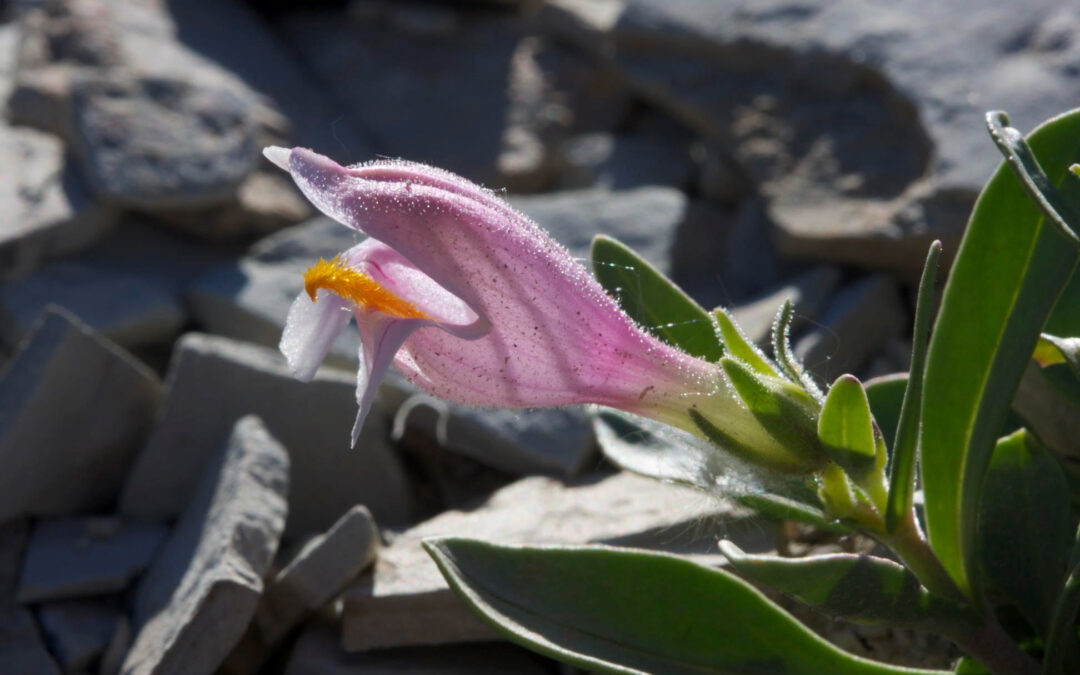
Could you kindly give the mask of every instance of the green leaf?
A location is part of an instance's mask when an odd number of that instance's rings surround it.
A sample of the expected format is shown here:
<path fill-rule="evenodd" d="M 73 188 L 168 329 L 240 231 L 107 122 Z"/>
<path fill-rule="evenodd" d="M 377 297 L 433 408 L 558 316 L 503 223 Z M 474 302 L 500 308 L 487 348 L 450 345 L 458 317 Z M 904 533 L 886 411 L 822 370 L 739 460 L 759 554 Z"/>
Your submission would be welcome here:
<path fill-rule="evenodd" d="M 593 239 L 591 253 L 594 274 L 606 291 L 615 298 L 626 313 L 655 337 L 693 356 L 712 362 L 717 361 L 723 353 L 710 314 L 655 268 L 625 245 L 609 237 L 598 235 Z"/>
<path fill-rule="evenodd" d="M 1046 366 L 1062 363 L 1067 363 L 1078 377 L 1080 377 L 1080 337 L 1060 337 L 1044 333 L 1040 337 L 1034 355 L 1041 365 Z"/>
<path fill-rule="evenodd" d="M 729 541 L 720 541 L 720 548 L 737 572 L 751 580 L 786 594 L 831 616 L 861 624 L 901 626 L 934 632 L 953 631 L 962 626 L 977 626 L 980 618 L 976 612 L 951 600 L 931 595 L 910 571 L 893 561 L 867 555 L 839 554 L 794 558 L 746 554 Z"/>
<path fill-rule="evenodd" d="M 987 122 L 1009 161 L 997 170 L 977 201 L 949 279 L 928 352 L 922 411 L 921 468 L 928 533 L 933 548 L 959 587 L 971 595 L 977 582 L 976 557 L 973 552 L 980 485 L 1013 395 L 1043 324 L 1078 259 L 1076 241 L 1065 233 L 1059 214 L 1039 209 L 1064 201 L 1064 197 L 1043 198 L 1038 209 L 1027 197 L 1027 190 L 1052 191 L 1050 180 L 1041 177 L 1017 131 L 1000 128 L 1001 118 L 990 114 Z M 1069 165 L 1080 156 L 1080 110 L 1046 122 L 1029 136 L 1030 146 L 1057 185 L 1064 179 Z M 1080 191 L 1070 197 L 1075 203 Z"/>
<path fill-rule="evenodd" d="M 728 354 L 744 363 L 759 374 L 775 377 L 780 377 L 779 373 L 755 344 L 747 339 L 732 316 L 724 308 L 718 308 L 713 311 L 724 347 Z"/>
<path fill-rule="evenodd" d="M 986 476 L 982 495 L 978 533 L 978 542 L 987 581 L 987 590 L 993 590 L 1020 611 L 1029 624 L 1042 635 L 1046 634 L 1057 593 L 1065 576 L 1068 548 L 1072 534 L 1069 509 L 1069 487 L 1058 463 L 1028 430 L 1021 430 L 997 442 Z"/>
<path fill-rule="evenodd" d="M 1080 611 L 1080 531 L 1078 531 L 1069 559 L 1068 574 L 1055 602 L 1047 637 L 1043 665 L 1043 675 L 1067 675 L 1066 663 L 1075 663 L 1080 656 L 1080 642 L 1077 638 L 1076 627 L 1077 616 Z"/>
<path fill-rule="evenodd" d="M 938 261 L 942 248 L 940 241 L 934 241 L 930 248 L 919 285 L 915 315 L 910 373 L 905 390 L 894 440 L 890 470 L 888 499 L 885 519 L 887 532 L 895 532 L 905 518 L 913 517 L 913 498 L 915 487 L 915 472 L 917 464 L 918 436 L 921 419 L 921 407 L 927 345 L 932 321 L 933 291 L 936 282 Z"/>
<path fill-rule="evenodd" d="M 674 556 L 605 547 L 551 548 L 505 547 L 467 539 L 443 538 L 423 543 L 459 598 L 507 639 L 564 662 L 593 671 L 623 673 L 706 674 L 710 673 L 889 674 L 914 672 L 852 656 L 819 638 L 747 583 L 722 570 L 707 568 Z"/>

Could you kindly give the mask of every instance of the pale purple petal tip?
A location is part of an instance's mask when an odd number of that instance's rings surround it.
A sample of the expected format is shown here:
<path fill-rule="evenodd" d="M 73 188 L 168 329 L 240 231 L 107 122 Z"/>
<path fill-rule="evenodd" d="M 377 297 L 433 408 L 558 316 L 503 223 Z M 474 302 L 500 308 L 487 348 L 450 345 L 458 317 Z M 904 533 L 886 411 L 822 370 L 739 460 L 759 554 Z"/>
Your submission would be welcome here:
<path fill-rule="evenodd" d="M 280 168 L 286 171 L 290 170 L 290 159 L 291 150 L 280 146 L 269 146 L 263 149 L 263 153 L 264 157 Z"/>
<path fill-rule="evenodd" d="M 365 419 L 374 400 L 379 384 L 385 376 L 390 365 L 405 339 L 428 322 L 408 319 L 397 319 L 375 314 L 357 314 L 357 322 L 361 338 L 356 397 L 359 409 L 351 437 L 351 447 L 355 447 Z"/>

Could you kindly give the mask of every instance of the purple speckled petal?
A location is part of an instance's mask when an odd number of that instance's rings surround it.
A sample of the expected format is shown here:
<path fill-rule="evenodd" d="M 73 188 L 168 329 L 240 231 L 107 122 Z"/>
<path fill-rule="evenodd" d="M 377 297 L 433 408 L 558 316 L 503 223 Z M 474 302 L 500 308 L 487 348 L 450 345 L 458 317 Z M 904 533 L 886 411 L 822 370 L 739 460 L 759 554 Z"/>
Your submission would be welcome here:
<path fill-rule="evenodd" d="M 683 418 L 696 397 L 711 397 L 719 385 L 715 366 L 691 357 L 646 334 L 625 315 L 586 270 L 538 226 L 490 192 L 452 174 L 419 164 L 383 161 L 347 168 L 308 150 L 297 148 L 288 153 L 290 173 L 305 195 L 325 214 L 390 246 L 445 289 L 462 300 L 492 327 L 482 338 L 466 342 L 442 331 L 420 330 L 406 339 L 396 363 L 410 379 L 437 395 L 455 401 L 488 406 L 530 407 L 595 402 L 645 414 L 658 419 Z M 282 163 L 285 157 L 277 152 L 275 163 Z"/>

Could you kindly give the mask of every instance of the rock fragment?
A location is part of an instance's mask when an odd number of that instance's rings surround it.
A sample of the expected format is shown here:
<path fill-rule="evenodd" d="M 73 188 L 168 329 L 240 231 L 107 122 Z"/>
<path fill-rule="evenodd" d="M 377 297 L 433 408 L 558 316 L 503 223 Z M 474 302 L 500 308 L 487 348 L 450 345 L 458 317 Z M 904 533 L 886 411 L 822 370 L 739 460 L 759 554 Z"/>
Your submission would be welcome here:
<path fill-rule="evenodd" d="M 379 547 L 379 534 L 374 520 L 366 507 L 357 506 L 347 512 L 327 532 L 312 539 L 298 552 L 288 564 L 269 581 L 256 613 L 256 621 L 261 639 L 265 645 L 272 645 L 307 615 L 329 602 L 360 574 L 376 557 Z"/>
<path fill-rule="evenodd" d="M 113 517 L 50 519 L 38 522 L 29 541 L 17 592 L 18 602 L 27 603 L 102 595 L 123 591 L 152 561 L 168 531 L 164 525 L 151 522 L 126 521 Z"/>
<path fill-rule="evenodd" d="M 44 635 L 64 672 L 69 673 L 89 672 L 106 651 L 122 617 L 120 610 L 112 603 L 97 601 L 67 601 L 45 604 L 38 609 L 37 614 Z"/>
<path fill-rule="evenodd" d="M 258 418 L 248 416 L 237 422 L 227 444 L 205 468 L 186 508 L 164 550 L 139 584 L 135 601 L 135 622 L 139 630 L 122 668 L 124 673 L 188 673 L 195 675 L 213 673 L 242 636 L 255 611 L 263 587 L 262 578 L 269 568 L 284 528 L 289 480 L 289 457 L 283 446 L 271 436 Z"/>
<path fill-rule="evenodd" d="M 841 374 L 857 372 L 869 357 L 902 332 L 907 321 L 906 314 L 895 280 L 886 276 L 878 275 L 865 278 L 843 289 L 834 296 L 819 319 L 820 326 L 795 342 L 795 353 L 804 363 L 808 370 L 829 384 Z"/>
<path fill-rule="evenodd" d="M 115 498 L 131 460 L 153 419 L 160 395 L 160 382 L 145 366 L 62 310 L 48 310 L 0 375 L 0 464 L 6 468 L 0 475 L 0 520 L 24 514 L 47 516 L 73 514 L 101 508 Z"/>
<path fill-rule="evenodd" d="M 409 490 L 401 464 L 388 444 L 386 415 L 377 406 L 368 418 L 356 449 L 349 449 L 349 433 L 356 415 L 354 372 L 328 371 L 318 374 L 309 384 L 295 380 L 276 351 L 224 338 L 193 333 L 185 335 L 177 344 L 167 379 L 167 392 L 159 420 L 128 476 L 120 501 L 121 512 L 134 517 L 156 519 L 172 518 L 183 509 L 206 461 L 220 449 L 238 418 L 252 413 L 261 417 L 272 434 L 284 444 L 291 456 L 291 491 L 287 531 L 290 536 L 324 531 L 344 512 L 356 504 L 365 504 L 381 524 L 401 525 L 409 520 Z"/>

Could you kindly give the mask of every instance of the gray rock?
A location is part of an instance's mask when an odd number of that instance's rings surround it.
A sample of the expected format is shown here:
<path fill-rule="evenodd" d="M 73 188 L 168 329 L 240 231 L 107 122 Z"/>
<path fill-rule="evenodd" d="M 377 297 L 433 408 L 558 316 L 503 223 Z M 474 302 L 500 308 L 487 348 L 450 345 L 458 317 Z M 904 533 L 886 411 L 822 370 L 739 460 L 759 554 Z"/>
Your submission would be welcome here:
<path fill-rule="evenodd" d="M 596 456 L 595 440 L 591 425 L 581 407 L 532 410 L 480 410 L 452 404 L 433 398 L 398 376 L 393 375 L 384 380 L 378 397 L 395 415 L 394 436 L 400 436 L 406 429 L 418 431 L 439 442 L 440 446 L 488 466 L 515 476 L 541 474 L 574 477 L 595 462 Z"/>
<path fill-rule="evenodd" d="M 343 163 L 371 158 L 370 141 L 357 126 L 351 113 L 319 87 L 261 17 L 246 3 L 233 0 L 187 0 L 168 3 L 168 19 L 176 39 L 187 49 L 240 79 L 248 87 L 273 104 L 289 121 L 288 135 L 296 144 L 312 148 L 321 153 L 337 156 L 344 151 Z"/>
<path fill-rule="evenodd" d="M 28 129 L 0 126 L 0 208 L 6 215 L 0 227 L 0 278 L 7 278 L 28 273 L 44 260 L 66 254 L 87 246 L 104 236 L 116 224 L 116 213 L 111 209 L 93 202 L 80 176 L 65 165 L 62 143 L 52 136 Z"/>
<path fill-rule="evenodd" d="M 5 607 L 14 604 L 19 572 L 21 568 L 24 551 L 28 539 L 29 527 L 26 519 L 14 519 L 0 524 L 0 607 Z"/>
<path fill-rule="evenodd" d="M 743 0 L 633 0 L 605 3 L 599 13 L 587 3 L 562 0 L 544 9 L 559 16 L 549 24 L 564 37 L 612 57 L 637 93 L 676 115 L 709 138 L 727 138 L 734 158 L 769 196 L 782 248 L 790 254 L 917 272 L 929 241 L 935 236 L 957 241 L 973 197 L 1001 158 L 986 135 L 981 115 L 988 108 L 1008 109 L 1018 127 L 1026 130 L 1073 105 L 1080 43 L 1067 37 L 1078 19 L 1050 0 L 1040 0 L 1019 13 L 1005 0 L 982 4 L 976 13 L 961 1 L 908 3 L 885 12 L 867 12 L 859 1 L 752 4 Z M 963 201 L 958 221 L 950 204 Z M 831 233 L 844 245 L 830 245 L 825 232 Z"/>
<path fill-rule="evenodd" d="M 591 241 L 596 234 L 606 234 L 619 240 L 632 248 L 645 259 L 665 272 L 670 269 L 669 257 L 678 228 L 686 216 L 688 200 L 679 189 L 665 187 L 643 187 L 635 189 L 613 192 L 601 189 L 573 191 L 533 196 L 512 197 L 509 202 L 537 222 L 584 264 L 588 266 Z"/>
<path fill-rule="evenodd" d="M 499 178 L 496 166 L 503 147 L 502 141 L 512 57 L 522 36 L 522 22 L 512 17 L 493 16 L 464 20 L 454 35 L 403 40 L 381 23 L 353 24 L 329 13 L 308 13 L 292 15 L 280 25 L 290 44 L 329 90 L 348 105 L 350 114 L 371 134 L 375 152 L 429 163 L 455 171 L 475 181 L 491 183 Z"/>
<path fill-rule="evenodd" d="M 0 338 L 8 345 L 16 345 L 47 305 L 54 304 L 62 306 L 105 337 L 126 348 L 130 348 L 168 341 L 178 333 L 186 316 L 175 295 L 159 285 L 148 283 L 137 276 L 101 266 L 72 261 L 61 261 L 49 265 L 26 277 L 8 282 L 0 287 Z"/>
<path fill-rule="evenodd" d="M 64 515 L 100 509 L 113 500 L 156 411 L 161 387 L 157 377 L 123 350 L 98 335 L 65 312 L 53 309 L 46 312 L 0 376 L 0 464 L 6 468 L 0 476 L 0 520 L 24 514 L 41 515 Z M 62 424 L 56 423 L 62 411 Z"/>
<path fill-rule="evenodd" d="M 902 332 L 907 322 L 906 314 L 895 280 L 885 276 L 871 276 L 844 288 L 834 296 L 819 320 L 819 327 L 795 341 L 795 354 L 812 373 L 829 383 L 841 374 L 855 372 L 874 354 Z"/>
<path fill-rule="evenodd" d="M 267 583 L 266 590 L 256 612 L 256 622 L 263 644 L 273 645 L 306 616 L 333 599 L 375 559 L 380 545 L 378 532 L 374 520 L 365 506 L 357 506 L 347 512 L 325 533 L 314 538 L 303 546 L 290 562 Z"/>
<path fill-rule="evenodd" d="M 673 139 L 662 139 L 639 136 L 619 136 L 607 133 L 597 132 L 574 137 L 564 148 L 566 165 L 560 176 L 559 187 L 563 189 L 575 189 L 594 187 L 619 190 L 651 185 L 659 185 L 680 188 L 688 186 L 691 181 L 693 166 L 688 143 Z"/>
<path fill-rule="evenodd" d="M 790 299 L 794 308 L 792 330 L 797 331 L 803 323 L 815 321 L 839 282 L 841 274 L 839 268 L 827 266 L 818 266 L 765 295 L 745 304 L 736 306 L 731 309 L 736 321 L 750 340 L 760 345 L 769 344 L 773 322 L 779 309 L 785 301 Z"/>
<path fill-rule="evenodd" d="M 220 665 L 252 619 L 263 587 L 262 578 L 271 564 L 285 524 L 290 465 L 287 452 L 256 417 L 246 417 L 238 421 L 228 442 L 206 467 L 170 540 L 138 586 L 135 602 L 135 622 L 140 628 L 121 670 L 126 673 L 212 673 Z"/>
<path fill-rule="evenodd" d="M 258 152 L 252 103 L 231 89 L 219 88 L 179 79 L 139 77 L 112 74 L 77 77 L 72 84 L 72 146 L 94 191 L 102 198 L 122 206 L 150 210 L 200 207 L 226 202 L 255 168 Z"/>
<path fill-rule="evenodd" d="M 286 675 L 499 675 L 507 673 L 526 675 L 540 675 L 549 671 L 537 656 L 519 647 L 505 643 L 497 643 L 470 645 L 448 645 L 433 647 L 413 647 L 401 650 L 389 650 L 364 654 L 349 654 L 342 649 L 339 637 L 333 627 L 322 624 L 313 623 L 304 631 L 291 652 L 285 671 Z"/>
<path fill-rule="evenodd" d="M 113 603 L 86 601 L 70 601 L 46 604 L 37 609 L 38 619 L 45 637 L 65 673 L 88 672 L 106 651 L 121 619 L 121 611 Z"/>
<path fill-rule="evenodd" d="M 150 522 L 125 521 L 114 517 L 96 517 L 44 520 L 36 523 L 23 563 L 17 594 L 18 602 L 27 603 L 101 595 L 123 591 L 151 562 L 168 532 L 166 526 Z"/>
<path fill-rule="evenodd" d="M 102 657 L 98 669 L 99 675 L 117 675 L 121 669 L 127 653 L 131 646 L 133 639 L 133 631 L 130 619 L 125 615 L 120 615 L 116 628 Z"/>
<path fill-rule="evenodd" d="M 291 497 L 287 534 L 294 535 L 324 531 L 345 511 L 357 503 L 365 504 L 383 525 L 402 525 L 409 517 L 409 493 L 403 469 L 387 442 L 387 422 L 380 406 L 371 411 L 355 451 L 349 448 L 349 432 L 356 416 L 355 374 L 343 371 L 325 371 L 308 384 L 293 379 L 279 354 L 259 346 L 201 334 L 187 334 L 177 343 L 167 378 L 167 392 L 157 426 L 133 466 L 121 495 L 120 511 L 131 516 L 152 519 L 173 517 L 183 509 L 206 461 L 222 446 L 240 416 L 258 414 L 291 454 Z"/>
<path fill-rule="evenodd" d="M 59 675 L 61 671 L 45 646 L 32 613 L 28 610 L 15 606 L 0 606 L 0 660 L 6 671 L 14 673 L 29 673 L 45 675 Z"/>
<path fill-rule="evenodd" d="M 408 645 L 425 645 L 489 640 L 497 636 L 455 597 L 420 544 L 423 538 L 451 534 L 506 543 L 552 544 L 599 543 L 691 553 L 713 553 L 718 532 L 758 551 L 771 549 L 773 541 L 769 525 L 728 504 L 689 489 L 668 485 L 626 473 L 607 477 L 592 476 L 569 487 L 547 478 L 526 478 L 495 493 L 487 502 L 472 511 L 449 511 L 403 533 L 381 552 L 372 574 L 346 594 L 343 621 L 343 645 L 349 652 Z"/>

